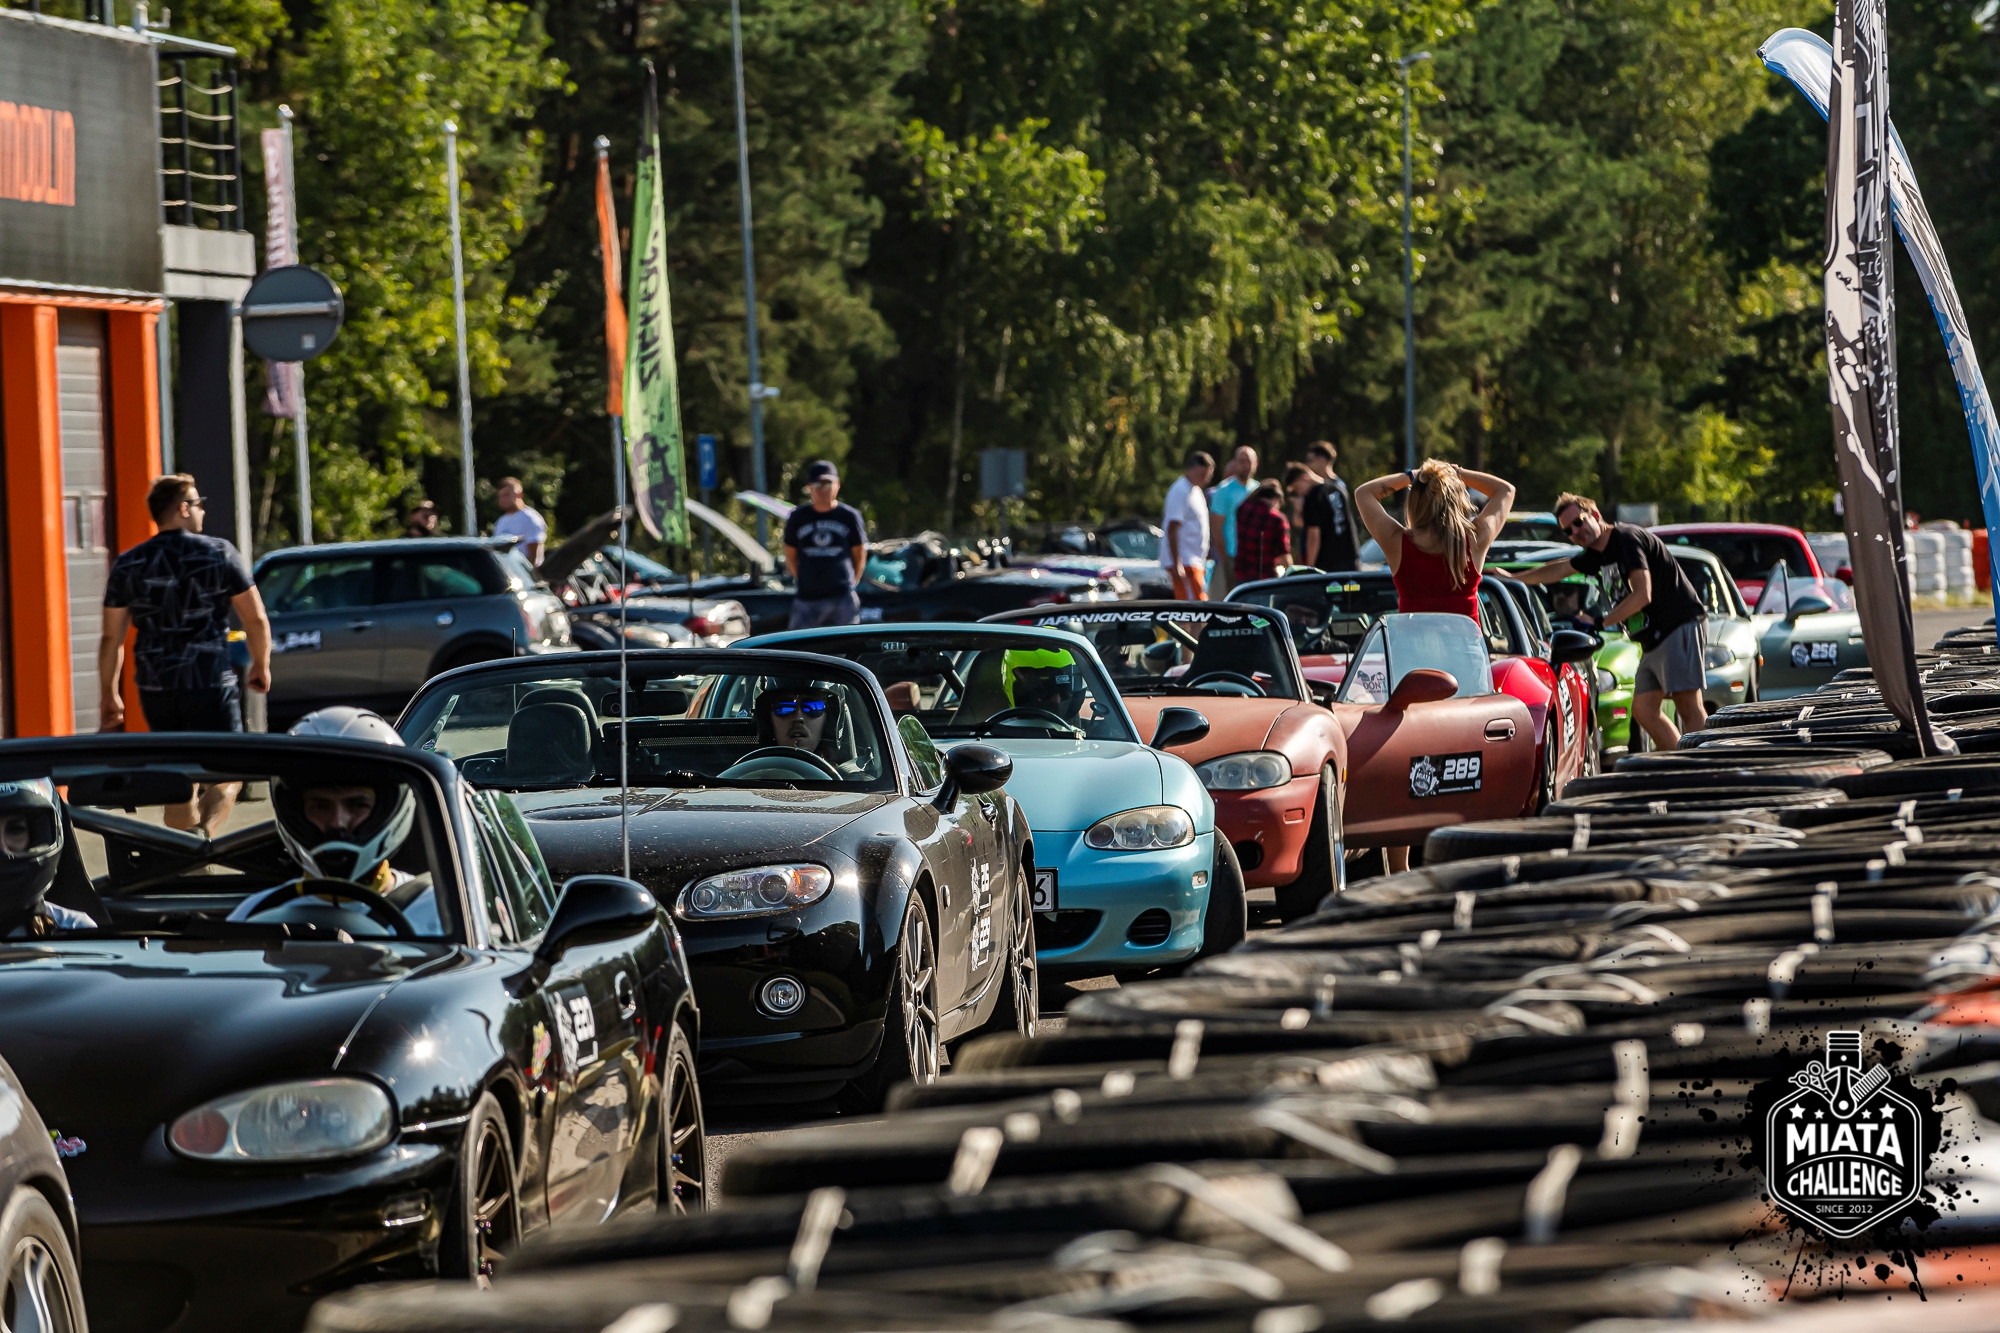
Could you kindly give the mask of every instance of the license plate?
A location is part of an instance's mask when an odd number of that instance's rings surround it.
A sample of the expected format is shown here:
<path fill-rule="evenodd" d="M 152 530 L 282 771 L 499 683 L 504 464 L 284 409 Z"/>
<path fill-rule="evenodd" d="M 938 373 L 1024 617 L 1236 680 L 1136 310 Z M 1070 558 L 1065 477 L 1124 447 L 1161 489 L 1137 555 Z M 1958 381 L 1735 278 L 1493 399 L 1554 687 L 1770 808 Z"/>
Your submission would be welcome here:
<path fill-rule="evenodd" d="M 1799 668 L 1822 667 L 1836 667 L 1839 661 L 1839 644 L 1834 642 L 1796 642 L 1791 646 L 1790 655 L 1794 666 Z"/>
<path fill-rule="evenodd" d="M 1036 869 L 1031 890 L 1031 909 L 1036 912 L 1055 912 L 1058 908 L 1057 873 L 1054 869 Z"/>
<path fill-rule="evenodd" d="M 1419 756 L 1411 760 L 1409 774 L 1409 796 L 1415 799 L 1478 792 L 1481 788 L 1482 765 L 1483 755 L 1478 752 L 1455 754 Z"/>

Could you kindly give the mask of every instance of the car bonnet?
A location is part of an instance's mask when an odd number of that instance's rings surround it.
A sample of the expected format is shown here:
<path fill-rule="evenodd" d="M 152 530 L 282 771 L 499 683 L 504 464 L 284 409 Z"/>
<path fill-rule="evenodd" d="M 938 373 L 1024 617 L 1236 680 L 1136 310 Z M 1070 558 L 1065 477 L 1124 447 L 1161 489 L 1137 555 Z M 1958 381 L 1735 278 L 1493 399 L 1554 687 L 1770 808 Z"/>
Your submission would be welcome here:
<path fill-rule="evenodd" d="M 1036 832 L 1082 831 L 1107 814 L 1162 802 L 1163 783 L 1158 753 L 1143 745 L 1122 741 L 987 738 L 979 742 L 1003 750 L 1015 763 L 1007 788 L 1026 814 L 1030 828 Z"/>

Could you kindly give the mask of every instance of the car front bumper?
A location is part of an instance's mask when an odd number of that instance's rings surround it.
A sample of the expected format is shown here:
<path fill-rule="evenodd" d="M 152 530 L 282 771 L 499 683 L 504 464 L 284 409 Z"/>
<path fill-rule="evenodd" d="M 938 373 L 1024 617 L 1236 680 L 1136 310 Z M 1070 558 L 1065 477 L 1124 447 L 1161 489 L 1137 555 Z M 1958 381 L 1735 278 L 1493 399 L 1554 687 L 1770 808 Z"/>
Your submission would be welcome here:
<path fill-rule="evenodd" d="M 85 1296 L 93 1327 L 106 1333 L 163 1333 L 167 1330 L 284 1330 L 302 1327 L 311 1303 L 322 1295 L 362 1283 L 436 1276 L 444 1210 L 451 1205 L 456 1152 L 440 1130 L 435 1141 L 407 1138 L 356 1162 L 285 1169 L 212 1168 L 174 1158 L 156 1129 L 133 1171 L 120 1172 L 117 1182 L 77 1181 Z"/>
<path fill-rule="evenodd" d="M 1199 834 L 1186 846 L 1154 852 L 1106 852 L 1085 846 L 1082 833 L 1033 831 L 1037 869 L 1056 871 L 1057 912 L 1036 914 L 1037 958 L 1044 975 L 1054 978 L 1153 968 L 1188 959 L 1200 949 L 1209 890 L 1205 882 L 1197 888 L 1195 876 L 1211 872 L 1215 852 L 1214 833 Z M 1141 914 L 1155 910 L 1166 911 L 1171 923 L 1165 939 L 1150 945 L 1132 943 L 1128 935 Z"/>
<path fill-rule="evenodd" d="M 1243 870 L 1246 888 L 1274 887 L 1291 883 L 1300 876 L 1305 847 L 1319 796 L 1319 775 L 1296 776 L 1281 786 L 1250 791 L 1213 791 L 1217 827 L 1236 848 Z"/>

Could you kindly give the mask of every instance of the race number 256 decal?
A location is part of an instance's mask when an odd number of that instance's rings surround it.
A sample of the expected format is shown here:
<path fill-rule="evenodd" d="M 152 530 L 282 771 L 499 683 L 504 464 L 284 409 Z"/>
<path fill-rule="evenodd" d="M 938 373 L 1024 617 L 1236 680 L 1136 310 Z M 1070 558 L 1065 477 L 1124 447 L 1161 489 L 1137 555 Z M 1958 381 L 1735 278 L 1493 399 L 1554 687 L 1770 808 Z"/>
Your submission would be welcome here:
<path fill-rule="evenodd" d="M 1409 775 L 1409 794 L 1416 799 L 1475 792 L 1481 789 L 1482 756 L 1478 751 L 1458 754 L 1416 756 L 1411 761 Z"/>

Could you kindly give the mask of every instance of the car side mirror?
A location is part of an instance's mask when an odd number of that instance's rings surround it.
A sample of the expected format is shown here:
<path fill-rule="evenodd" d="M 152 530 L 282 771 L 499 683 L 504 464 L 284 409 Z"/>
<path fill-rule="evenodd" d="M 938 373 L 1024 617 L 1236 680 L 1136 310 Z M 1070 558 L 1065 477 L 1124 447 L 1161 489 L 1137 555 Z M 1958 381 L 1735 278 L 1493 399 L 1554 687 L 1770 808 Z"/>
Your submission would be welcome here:
<path fill-rule="evenodd" d="M 1851 567 L 1843 566 L 1835 571 L 1835 577 L 1850 586 L 1854 585 L 1854 576 Z"/>
<path fill-rule="evenodd" d="M 1151 743 L 1151 747 L 1163 750 L 1172 746 L 1190 744 L 1206 738 L 1212 728 L 1209 720 L 1197 710 L 1184 707 L 1168 707 L 1161 710 Z"/>
<path fill-rule="evenodd" d="M 949 810 L 961 795 L 984 794 L 1001 788 L 1012 777 L 1013 761 L 1006 753 L 994 747 L 976 743 L 963 743 L 952 748 L 943 756 L 944 781 L 933 803 L 939 811 Z"/>
<path fill-rule="evenodd" d="M 1573 629 L 1557 629 L 1552 636 L 1549 657 L 1551 664 L 1558 667 L 1564 664 L 1579 664 L 1591 660 L 1604 645 L 1601 636 Z"/>
<path fill-rule="evenodd" d="M 1787 621 L 1795 621 L 1803 616 L 1828 613 L 1834 609 L 1827 599 L 1811 594 L 1801 597 L 1791 604 L 1787 617 Z"/>
<path fill-rule="evenodd" d="M 1445 671 L 1429 668 L 1417 668 L 1409 671 L 1397 685 L 1384 706 L 1384 712 L 1398 713 L 1415 704 L 1441 701 L 1455 697 L 1460 685 L 1454 676 Z"/>
<path fill-rule="evenodd" d="M 1310 694 L 1314 701 L 1324 707 L 1330 707 L 1336 701 L 1339 687 L 1331 683 L 1317 680 L 1307 680 L 1307 686 Z"/>
<path fill-rule="evenodd" d="M 637 881 L 622 876 L 589 874 L 572 877 L 564 883 L 554 913 L 528 970 L 508 980 L 517 990 L 541 984 L 568 950 L 588 944 L 603 943 L 632 936 L 649 928 L 659 918 L 660 906 L 653 894 Z"/>

